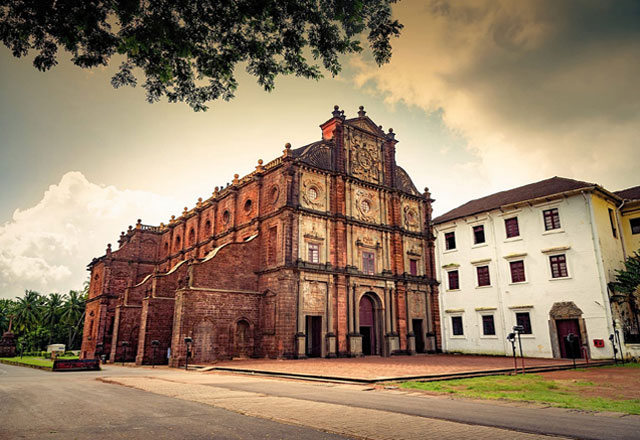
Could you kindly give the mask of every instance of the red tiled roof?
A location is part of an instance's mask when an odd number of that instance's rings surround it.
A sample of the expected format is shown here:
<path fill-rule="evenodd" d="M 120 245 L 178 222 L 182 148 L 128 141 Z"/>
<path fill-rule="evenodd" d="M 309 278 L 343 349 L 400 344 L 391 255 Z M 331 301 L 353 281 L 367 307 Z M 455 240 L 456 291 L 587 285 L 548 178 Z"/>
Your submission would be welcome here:
<path fill-rule="evenodd" d="M 498 208 L 502 206 L 524 201 L 552 195 L 584 188 L 589 188 L 597 185 L 592 183 L 555 176 L 555 177 L 497 193 L 470 201 L 434 219 L 433 223 L 438 224 L 455 219 L 472 215 Z"/>
<path fill-rule="evenodd" d="M 636 186 L 634 187 L 633 187 L 618 191 L 617 191 L 613 193 L 617 195 L 623 199 L 630 200 L 636 200 L 640 199 L 640 186 Z"/>

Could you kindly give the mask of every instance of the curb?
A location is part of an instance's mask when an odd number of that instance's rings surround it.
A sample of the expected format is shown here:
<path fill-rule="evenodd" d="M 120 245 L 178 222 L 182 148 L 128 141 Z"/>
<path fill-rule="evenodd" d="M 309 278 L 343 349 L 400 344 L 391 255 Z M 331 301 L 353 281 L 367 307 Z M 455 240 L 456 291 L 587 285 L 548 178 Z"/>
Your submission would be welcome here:
<path fill-rule="evenodd" d="M 363 384 L 371 384 L 389 382 L 412 381 L 432 381 L 447 380 L 488 376 L 493 375 L 507 375 L 513 372 L 513 368 L 461 372 L 457 373 L 451 373 L 424 375 L 389 377 L 381 377 L 372 379 L 308 374 L 249 369 L 229 367 L 210 367 L 206 371 L 220 371 L 236 373 L 297 379 L 325 382 L 338 383 Z M 561 365 L 554 365 L 531 367 L 525 369 L 527 373 L 535 373 L 551 371 L 557 371 L 573 369 L 573 364 Z M 613 365 L 614 361 L 599 361 L 587 363 L 576 363 L 576 368 L 586 368 Z"/>

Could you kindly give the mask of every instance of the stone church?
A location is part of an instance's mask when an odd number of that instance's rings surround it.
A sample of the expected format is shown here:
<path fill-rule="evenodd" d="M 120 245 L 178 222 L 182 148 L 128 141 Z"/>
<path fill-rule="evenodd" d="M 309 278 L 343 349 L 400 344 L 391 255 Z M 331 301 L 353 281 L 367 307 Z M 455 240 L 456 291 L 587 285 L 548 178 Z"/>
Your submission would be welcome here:
<path fill-rule="evenodd" d="M 418 191 L 405 171 L 396 164 L 396 142 L 392 128 L 386 133 L 367 116 L 362 106 L 356 117 L 348 120 L 336 105 L 330 119 L 321 125 L 322 140 L 294 149 L 287 143 L 281 156 L 265 164 L 260 159 L 254 171 L 242 179 L 237 174 L 228 186 L 215 189 L 212 195 L 163 225 L 149 226 L 139 222 L 121 234 L 117 251 L 108 246 L 104 255 L 90 262 L 91 279 L 81 356 L 86 359 L 105 354 L 110 361 L 134 361 L 139 364 L 168 362 L 173 366 L 183 365 L 187 356 L 186 337 L 192 338 L 190 362 L 203 363 L 238 357 L 292 358 L 406 354 L 439 351 L 441 342 L 438 303 L 438 289 L 434 271 L 434 238 L 431 231 L 431 193 Z"/>

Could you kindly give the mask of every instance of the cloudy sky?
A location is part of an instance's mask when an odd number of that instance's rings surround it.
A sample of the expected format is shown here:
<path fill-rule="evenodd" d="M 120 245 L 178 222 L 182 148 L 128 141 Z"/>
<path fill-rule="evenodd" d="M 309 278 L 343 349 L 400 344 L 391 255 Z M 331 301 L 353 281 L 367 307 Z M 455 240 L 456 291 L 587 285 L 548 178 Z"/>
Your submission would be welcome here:
<path fill-rule="evenodd" d="M 138 218 L 154 225 L 211 194 L 214 187 L 230 181 L 234 173 L 247 174 L 259 159 L 271 160 L 280 154 L 286 141 L 297 147 L 321 138 L 318 125 L 328 119 L 336 103 L 352 118 L 361 104 L 376 123 L 395 129 L 398 141 L 398 163 L 408 171 L 419 189 L 429 186 L 436 201 L 434 208 L 437 216 L 473 198 L 556 175 L 596 182 L 613 191 L 640 184 L 640 22 L 640 3 L 634 0 L 617 2 L 532 0 L 440 1 L 402 0 L 393 10 L 406 29 L 394 43 L 392 63 L 377 69 L 368 54 L 345 58 L 342 76 L 316 82 L 291 78 L 279 79 L 274 93 L 263 92 L 249 76 L 239 73 L 240 87 L 233 102 L 214 102 L 207 113 L 193 113 L 186 104 L 146 104 L 143 89 L 114 89 L 108 84 L 114 68 L 83 70 L 64 62 L 45 74 L 33 69 L 30 58 L 15 59 L 3 45 L 0 50 L 0 297 L 15 297 L 30 288 L 45 293 L 80 288 L 87 275 L 86 264 Z"/>

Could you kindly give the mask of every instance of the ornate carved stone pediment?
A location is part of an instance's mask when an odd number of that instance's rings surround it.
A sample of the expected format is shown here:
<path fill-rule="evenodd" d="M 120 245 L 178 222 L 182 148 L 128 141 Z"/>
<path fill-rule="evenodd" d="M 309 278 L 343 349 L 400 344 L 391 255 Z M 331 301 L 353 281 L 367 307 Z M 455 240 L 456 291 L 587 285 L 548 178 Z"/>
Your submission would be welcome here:
<path fill-rule="evenodd" d="M 566 302 L 558 302 L 554 303 L 549 313 L 551 318 L 560 319 L 568 319 L 577 318 L 581 317 L 583 313 L 581 309 L 572 301 Z"/>
<path fill-rule="evenodd" d="M 380 152 L 381 148 L 380 143 L 374 136 L 370 136 L 357 130 L 352 129 L 347 131 L 346 136 L 346 145 L 349 151 L 350 163 L 350 170 L 352 175 L 363 180 L 376 183 L 379 183 L 381 179 L 381 163 Z"/>

